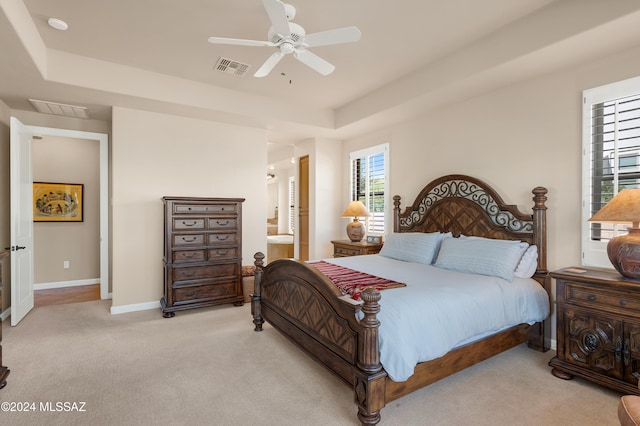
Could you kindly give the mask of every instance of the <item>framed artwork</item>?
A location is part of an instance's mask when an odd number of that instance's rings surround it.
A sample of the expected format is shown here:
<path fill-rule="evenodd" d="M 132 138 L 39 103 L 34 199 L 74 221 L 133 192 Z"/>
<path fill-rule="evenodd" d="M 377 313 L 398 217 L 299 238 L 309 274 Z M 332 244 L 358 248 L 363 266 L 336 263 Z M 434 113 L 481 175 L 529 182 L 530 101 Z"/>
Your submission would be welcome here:
<path fill-rule="evenodd" d="M 33 212 L 34 222 L 83 222 L 83 184 L 52 183 L 40 182 L 33 182 Z"/>

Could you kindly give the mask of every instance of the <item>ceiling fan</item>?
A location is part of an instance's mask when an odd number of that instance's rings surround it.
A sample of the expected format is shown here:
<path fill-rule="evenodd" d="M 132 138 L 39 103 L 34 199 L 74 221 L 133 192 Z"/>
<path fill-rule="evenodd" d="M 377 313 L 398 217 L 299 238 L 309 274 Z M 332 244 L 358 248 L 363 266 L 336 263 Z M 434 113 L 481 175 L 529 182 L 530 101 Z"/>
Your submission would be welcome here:
<path fill-rule="evenodd" d="M 263 0 L 264 6 L 272 24 L 268 32 L 268 41 L 262 41 L 216 37 L 209 37 L 208 42 L 215 44 L 225 44 L 251 46 L 263 46 L 274 47 L 278 50 L 271 55 L 259 69 L 255 72 L 254 77 L 263 77 L 268 75 L 271 71 L 285 55 L 291 54 L 299 61 L 325 76 L 334 72 L 335 66 L 309 51 L 307 47 L 323 46 L 360 41 L 361 34 L 360 30 L 354 26 L 319 32 L 306 35 L 304 27 L 289 21 L 295 17 L 295 9 L 293 5 L 285 4 L 279 0 Z"/>

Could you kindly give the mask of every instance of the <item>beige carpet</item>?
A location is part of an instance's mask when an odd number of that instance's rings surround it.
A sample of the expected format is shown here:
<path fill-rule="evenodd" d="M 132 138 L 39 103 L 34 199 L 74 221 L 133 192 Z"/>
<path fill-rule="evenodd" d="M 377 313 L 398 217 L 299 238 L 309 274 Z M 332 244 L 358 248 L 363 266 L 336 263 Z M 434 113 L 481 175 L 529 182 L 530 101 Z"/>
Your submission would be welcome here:
<path fill-rule="evenodd" d="M 235 307 L 231 305 L 181 312 L 171 319 L 163 319 L 159 310 L 111 316 L 109 300 L 36 308 L 15 328 L 3 323 L 3 361 L 11 370 L 7 387 L 0 391 L 0 402 L 35 403 L 36 412 L 0 412 L 0 425 L 357 425 L 356 410 L 351 389 L 333 375 L 315 363 L 269 326 L 261 333 L 253 333 L 249 306 Z M 620 395 L 578 379 L 564 381 L 553 377 L 547 364 L 553 353 L 542 354 L 520 346 L 394 402 L 382 410 L 382 425 L 617 425 L 616 409 Z M 57 403 L 85 403 L 83 412 L 55 412 Z"/>

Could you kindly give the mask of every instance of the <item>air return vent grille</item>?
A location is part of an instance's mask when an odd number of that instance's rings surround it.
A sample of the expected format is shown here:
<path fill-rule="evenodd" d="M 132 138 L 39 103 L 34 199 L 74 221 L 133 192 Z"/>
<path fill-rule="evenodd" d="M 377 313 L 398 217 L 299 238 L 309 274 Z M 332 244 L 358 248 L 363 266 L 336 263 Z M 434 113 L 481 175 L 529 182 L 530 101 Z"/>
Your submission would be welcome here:
<path fill-rule="evenodd" d="M 250 65 L 239 62 L 228 58 L 220 57 L 217 63 L 214 68 L 217 71 L 223 72 L 228 74 L 241 76 L 244 75 L 250 66 Z"/>
<path fill-rule="evenodd" d="M 29 100 L 36 110 L 41 113 L 48 114 L 71 117 L 87 119 L 89 118 L 88 111 L 86 107 L 71 105 L 39 100 L 29 99 Z"/>

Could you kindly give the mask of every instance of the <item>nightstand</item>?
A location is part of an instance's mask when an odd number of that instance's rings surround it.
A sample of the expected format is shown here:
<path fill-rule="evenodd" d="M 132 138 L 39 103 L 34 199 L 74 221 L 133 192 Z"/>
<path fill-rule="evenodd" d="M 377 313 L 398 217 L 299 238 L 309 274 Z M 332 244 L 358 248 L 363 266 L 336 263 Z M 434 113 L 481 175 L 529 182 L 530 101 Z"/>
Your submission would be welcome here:
<path fill-rule="evenodd" d="M 627 279 L 615 271 L 600 269 L 573 267 L 551 272 L 551 276 L 556 279 L 557 321 L 557 355 L 549 363 L 555 376 L 564 379 L 569 379 L 576 376 L 624 393 L 639 394 L 638 383 L 640 376 L 640 281 Z"/>
<path fill-rule="evenodd" d="M 345 257 L 361 255 L 375 254 L 379 252 L 384 244 L 380 243 L 370 243 L 366 241 L 354 242 L 347 240 L 335 240 L 331 241 L 334 246 L 334 257 Z"/>

